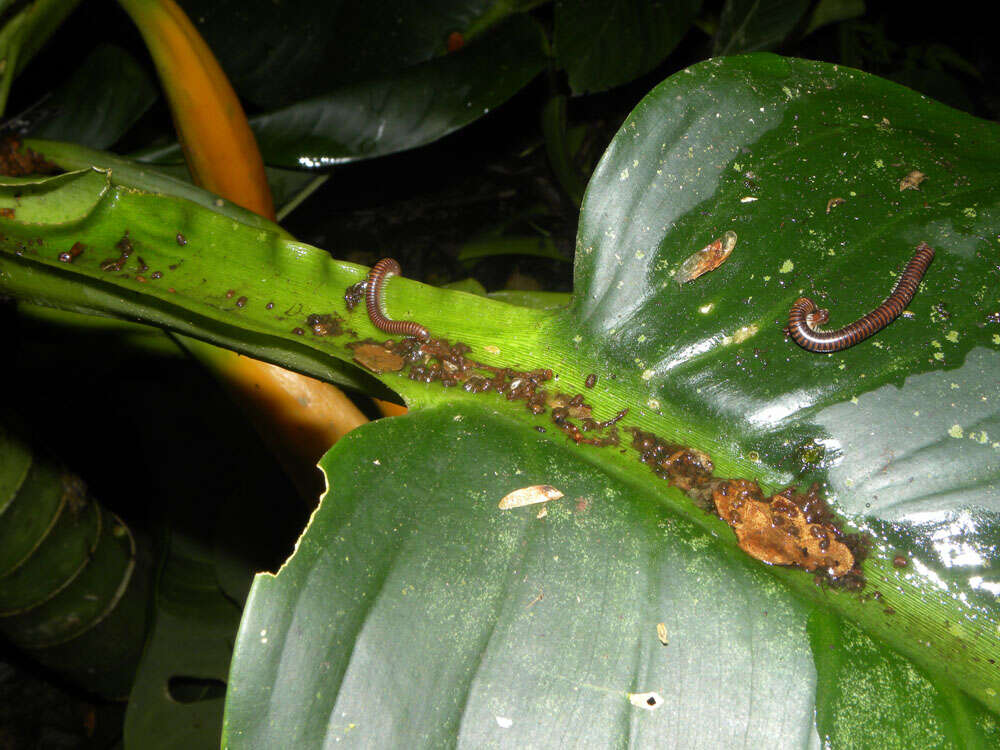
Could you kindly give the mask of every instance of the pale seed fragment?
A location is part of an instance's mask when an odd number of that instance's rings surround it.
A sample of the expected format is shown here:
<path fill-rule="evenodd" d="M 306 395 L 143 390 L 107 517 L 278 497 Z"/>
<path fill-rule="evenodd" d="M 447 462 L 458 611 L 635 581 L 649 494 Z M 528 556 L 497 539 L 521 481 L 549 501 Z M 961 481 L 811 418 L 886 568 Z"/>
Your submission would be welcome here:
<path fill-rule="evenodd" d="M 505 510 L 555 500 L 563 497 L 563 493 L 551 485 L 535 485 L 518 489 L 504 496 L 500 501 L 498 507 Z"/>

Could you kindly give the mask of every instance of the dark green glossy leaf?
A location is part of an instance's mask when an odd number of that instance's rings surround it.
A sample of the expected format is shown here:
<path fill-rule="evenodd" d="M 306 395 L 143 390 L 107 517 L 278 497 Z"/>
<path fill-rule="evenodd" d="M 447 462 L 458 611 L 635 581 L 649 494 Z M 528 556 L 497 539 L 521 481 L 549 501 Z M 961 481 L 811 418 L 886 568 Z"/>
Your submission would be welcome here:
<path fill-rule="evenodd" d="M 570 446 L 524 429 L 523 422 L 499 417 L 488 404 L 457 404 L 363 426 L 342 440 L 322 461 L 331 489 L 279 577 L 258 576 L 242 622 L 228 695 L 224 748 L 347 744 L 360 747 L 610 747 L 627 740 L 635 747 L 803 747 L 812 733 L 811 660 L 805 626 L 808 610 L 758 568 L 714 545 L 706 532 L 676 518 L 654 494 L 611 476 Z M 556 485 L 566 496 L 546 504 L 547 516 L 537 519 L 539 505 L 500 511 L 499 499 L 516 488 L 543 483 Z M 631 704 L 627 694 L 657 691 L 665 702 L 652 712 Z M 669 646 L 662 645 L 656 633 L 660 621 L 667 627 Z"/>
<path fill-rule="evenodd" d="M 34 124 L 31 131 L 33 137 L 57 140 L 69 140 L 94 149 L 103 149 L 112 146 L 156 100 L 158 93 L 154 83 L 143 69 L 128 52 L 116 46 L 104 44 L 97 47 L 52 95 L 41 103 L 47 115 Z"/>
<path fill-rule="evenodd" d="M 249 601 L 234 669 L 249 676 L 229 694 L 230 740 L 268 738 L 267 705 L 288 709 L 274 721 L 305 740 L 352 731 L 359 744 L 491 744 L 491 731 L 545 727 L 547 735 L 504 734 L 518 744 L 573 743 L 586 715 L 588 736 L 664 744 L 660 721 L 671 704 L 641 717 L 621 696 L 656 679 L 641 633 L 657 640 L 633 620 L 669 594 L 671 614 L 692 613 L 693 626 L 677 630 L 698 643 L 693 671 L 661 677 L 681 710 L 671 725 L 677 745 L 698 744 L 686 731 L 728 716 L 741 732 L 803 744 L 813 732 L 815 657 L 782 650 L 803 633 L 814 606 L 850 621 L 910 661 L 943 696 L 958 686 L 993 710 L 1000 706 L 996 590 L 997 437 L 996 285 L 990 285 L 997 232 L 997 126 L 945 108 L 893 84 L 848 69 L 763 55 L 709 61 L 665 81 L 630 115 L 589 184 L 581 218 L 573 305 L 562 313 L 537 312 L 393 278 L 385 289 L 387 310 L 471 346 L 473 355 L 497 366 L 555 368 L 561 392 L 585 394 L 599 420 L 629 408 L 623 423 L 711 453 L 718 476 L 754 478 L 769 487 L 816 481 L 848 525 L 874 534 L 864 595 L 818 587 L 806 572 L 758 564 L 739 551 L 730 528 L 640 465 L 633 450 L 570 445 L 550 422 L 495 394 L 473 395 L 388 374 L 381 378 L 404 395 L 415 416 L 362 430 L 328 457 L 330 494 L 281 577 L 261 579 Z M 177 199 L 127 189 L 105 175 L 79 174 L 42 182 L 12 182 L 0 204 L 16 212 L 1 218 L 0 290 L 40 298 L 62 283 L 54 304 L 81 303 L 197 332 L 204 338 L 267 348 L 275 360 L 302 352 L 347 359 L 353 339 L 379 335 L 359 312 L 344 311 L 342 294 L 365 270 Z M 829 305 L 834 324 L 850 322 L 882 300 L 918 241 L 930 242 L 939 252 L 907 316 L 865 343 L 829 356 L 803 351 L 780 333 L 791 301 L 807 293 Z M 567 497 L 607 497 L 595 526 L 538 526 L 527 511 L 512 531 L 495 508 L 498 498 L 516 487 L 545 482 L 561 486 Z M 100 270 L 100 252 L 60 265 L 56 252 L 75 240 L 110 251 L 128 226 L 136 252 L 158 268 L 185 261 L 156 284 L 138 279 L 135 257 L 117 271 Z M 687 257 L 727 231 L 738 233 L 736 249 L 721 267 L 682 287 L 671 276 Z M 780 626 L 761 625 L 742 641 L 746 610 L 783 613 Z M 310 314 L 341 315 L 340 336 L 310 331 Z M 848 742 L 850 728 L 832 720 L 821 729 L 835 744 Z M 980 721 L 949 697 L 950 725 Z M 919 190 L 900 190 L 900 180 L 917 168 L 927 176 Z M 745 688 L 757 703 L 725 702 L 730 689 Z M 721 652 L 737 669 L 702 669 Z M 524 585 L 540 580 L 543 598 L 524 600 Z M 282 689 L 257 681 L 256 659 Z M 190 237 L 186 251 L 172 242 L 179 227 Z M 734 737 L 728 723 L 704 741 Z M 914 717 L 928 733 L 941 717 Z M 584 380 L 592 372 L 599 384 L 585 393 Z M 876 684 L 857 686 L 874 702 Z M 689 693 L 706 712 L 695 716 Z"/>
<path fill-rule="evenodd" d="M 383 0 L 378 3 L 361 3 L 339 0 L 323 3 L 297 3 L 278 5 L 268 0 L 184 0 L 181 4 L 193 20 L 242 96 L 265 108 L 282 106 L 363 80 L 387 76 L 445 54 L 448 34 L 464 31 L 485 15 L 499 21 L 495 9 L 517 10 L 510 3 L 493 0 L 424 0 L 416 4 L 407 0 Z"/>
<path fill-rule="evenodd" d="M 80 0 L 47 0 L 43 2 L 19 3 L 5 3 L 0 12 L 0 59 L 3 63 L 0 73 L 0 117 L 4 114 L 11 83 L 33 58 L 53 33 L 78 4 Z"/>
<path fill-rule="evenodd" d="M 683 0 L 679 2 L 651 2 L 647 0 L 560 0 L 556 3 L 555 26 L 555 46 L 559 65 L 567 71 L 574 94 L 602 91 L 628 82 L 656 66 L 675 48 L 687 31 L 701 6 L 701 0 Z"/>
<path fill-rule="evenodd" d="M 390 154 L 428 144 L 482 117 L 514 95 L 545 67 L 544 39 L 537 24 L 528 17 L 518 16 L 454 53 L 377 78 L 332 89 L 323 94 L 249 119 L 266 164 L 299 168 L 318 168 Z M 147 152 L 141 158 L 158 161 L 180 159 L 178 145 Z"/>
<path fill-rule="evenodd" d="M 894 520 L 908 511 L 974 506 L 997 511 L 997 382 L 987 374 L 997 367 L 998 332 L 992 316 L 998 306 L 995 274 L 996 126 L 934 103 L 902 87 L 850 70 L 768 56 L 705 63 L 669 80 L 646 99 L 628 119 L 592 180 L 581 222 L 576 271 L 575 319 L 603 358 L 648 384 L 649 395 L 725 436 L 740 455 L 758 455 L 777 470 L 775 481 L 823 479 L 846 512 Z M 919 242 L 928 241 L 938 252 L 909 313 L 871 340 L 834 355 L 809 354 L 785 339 L 781 330 L 793 299 L 805 293 L 831 309 L 831 326 L 848 323 L 878 305 Z M 670 278 L 686 257 L 730 229 L 738 233 L 737 249 L 722 267 L 682 287 Z M 927 174 L 919 190 L 900 190 L 900 181 L 915 168 Z M 821 461 L 802 464 L 809 442 L 824 446 Z M 666 319 L 681 324 L 669 338 L 652 335 Z"/>
<path fill-rule="evenodd" d="M 0 633 L 8 641 L 67 680 L 87 690 L 115 700 L 128 693 L 145 636 L 147 572 L 136 568 L 136 548 L 132 532 L 111 512 L 91 498 L 82 480 L 48 457 L 38 456 L 22 437 L 0 423 Z"/>
<path fill-rule="evenodd" d="M 780 44 L 798 24 L 809 8 L 809 0 L 725 0 L 713 46 L 713 55 L 730 55 L 774 48 Z"/>
<path fill-rule="evenodd" d="M 826 25 L 862 16 L 865 12 L 866 8 L 865 0 L 821 0 L 815 5 L 803 35 L 807 35 Z"/>
<path fill-rule="evenodd" d="M 817 726 L 824 747 L 898 747 L 902 748 L 946 746 L 965 748 L 991 748 L 1000 743 L 1000 726 L 995 715 L 945 681 L 930 678 L 910 662 L 870 638 L 857 628 L 826 612 L 815 610 L 809 619 L 808 630 L 817 672 L 816 690 Z"/>

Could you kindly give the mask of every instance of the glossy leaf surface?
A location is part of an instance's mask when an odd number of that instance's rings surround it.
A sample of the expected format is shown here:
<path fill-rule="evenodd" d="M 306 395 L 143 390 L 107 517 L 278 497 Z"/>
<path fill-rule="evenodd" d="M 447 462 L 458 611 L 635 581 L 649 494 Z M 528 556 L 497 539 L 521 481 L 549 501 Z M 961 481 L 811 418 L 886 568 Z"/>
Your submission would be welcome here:
<path fill-rule="evenodd" d="M 602 91 L 628 82 L 656 66 L 674 49 L 689 28 L 701 5 L 701 0 L 686 0 L 682 2 L 652 3 L 645 0 L 560 0 L 556 5 L 555 28 L 555 44 L 558 62 L 568 73 L 571 89 L 577 94 Z"/>
<path fill-rule="evenodd" d="M 882 674 L 909 679 L 929 711 L 914 718 L 913 734 L 956 746 L 996 730 L 994 717 L 955 699 L 957 686 L 996 710 L 997 610 L 990 571 L 996 556 L 996 380 L 995 285 L 989 286 L 996 232 L 996 126 L 947 109 L 895 85 L 850 70 L 763 55 L 711 61 L 667 79 L 627 119 L 590 183 L 581 215 L 574 301 L 566 312 L 529 311 L 393 279 L 386 291 L 387 310 L 471 345 L 474 356 L 495 365 L 557 370 L 559 391 L 584 394 L 600 420 L 628 407 L 623 423 L 711 453 L 718 476 L 754 478 L 769 487 L 818 481 L 837 513 L 875 538 L 863 593 L 817 587 L 803 571 L 764 566 L 738 551 L 731 529 L 639 464 L 634 449 L 575 446 L 545 416 L 531 417 L 520 403 L 385 375 L 415 411 L 406 419 L 366 427 L 325 459 L 331 492 L 281 575 L 259 580 L 246 611 L 228 703 L 230 746 L 255 745 L 293 714 L 302 740 L 484 744 L 502 729 L 519 744 L 573 742 L 587 717 L 589 736 L 698 742 L 683 732 L 730 717 L 741 733 L 799 746 L 815 732 L 833 746 L 845 745 L 866 715 L 816 686 L 866 669 L 843 643 L 865 644 L 834 624 L 809 632 L 812 612 L 849 621 L 890 649 Z M 107 312 L 132 314 L 243 345 L 347 358 L 351 339 L 376 335 L 362 315 L 342 310 L 342 293 L 364 270 L 175 200 L 123 189 L 105 176 L 76 175 L 20 188 L 15 218 L 0 220 L 16 238 L 45 234 L 43 245 L 4 240 L 3 288 L 43 296 L 53 279 L 76 278 Z M 851 321 L 881 302 L 918 241 L 930 242 L 939 252 L 909 312 L 871 340 L 833 356 L 805 352 L 781 335 L 789 305 L 801 293 L 823 300 L 835 325 Z M 51 252 L 76 237 L 110 250 L 127 224 L 148 263 L 185 261 L 158 285 L 136 280 L 133 265 L 110 274 L 88 255 L 61 266 Z M 528 509 L 513 528 L 495 505 L 512 488 L 554 483 L 572 500 L 595 493 L 590 527 L 564 502 L 543 521 Z M 685 259 L 729 230 L 739 235 L 733 254 L 720 267 L 682 287 L 670 276 Z M 904 720 L 874 682 L 858 681 L 852 691 L 868 709 L 888 712 L 887 735 Z M 347 323 L 336 337 L 309 332 L 309 314 L 334 311 Z M 621 694 L 651 689 L 668 698 L 660 710 L 640 713 Z M 674 647 L 673 627 L 698 653 L 664 665 L 659 654 Z M 433 683 L 432 701 L 414 702 L 414 680 Z M 177 227 L 194 239 L 186 252 L 170 245 Z M 918 190 L 899 190 L 914 169 L 926 175 Z M 744 639 L 748 611 L 769 619 Z M 524 600 L 524 584 L 538 581 L 543 597 Z M 728 699 L 750 683 L 754 704 Z M 549 731 L 524 740 L 522 720 Z M 737 737 L 727 724 L 705 746 Z M 673 700 L 685 711 L 664 731 Z M 672 634 L 665 648 L 655 635 L 658 621 Z M 238 245 L 243 268 L 225 263 Z M 37 223 L 58 204 L 61 218 Z M 832 643 L 840 662 L 821 658 Z M 307 662 L 325 678 L 294 668 Z M 688 694 L 704 698 L 696 715 Z"/>
<path fill-rule="evenodd" d="M 808 0 L 726 0 L 722 10 L 719 25 L 713 45 L 713 53 L 717 55 L 729 55 L 774 48 L 784 40 L 800 21 L 809 8 Z"/>
<path fill-rule="evenodd" d="M 540 29 L 533 20 L 519 15 L 470 43 L 460 51 L 369 80 L 327 87 L 323 93 L 249 119 L 266 164 L 286 167 L 317 168 L 394 153 L 430 143 L 478 119 L 514 95 L 543 69 L 546 61 Z M 179 146 L 149 152 L 145 158 L 162 161 L 180 158 Z"/>
<path fill-rule="evenodd" d="M 38 106 L 45 113 L 31 126 L 32 137 L 56 140 L 70 140 L 90 148 L 103 149 L 112 146 L 156 100 L 158 94 L 154 81 L 130 54 L 120 47 L 104 44 L 95 48 L 51 96 L 41 101 Z"/>
<path fill-rule="evenodd" d="M 493 0 L 427 0 L 417 3 L 400 0 L 384 0 L 374 5 L 340 0 L 320 4 L 304 3 L 277 5 L 267 0 L 186 0 L 181 3 L 219 59 L 240 94 L 263 107 L 278 107 L 368 78 L 391 74 L 445 54 L 448 34 L 463 31 L 495 8 L 510 7 L 510 3 Z"/>

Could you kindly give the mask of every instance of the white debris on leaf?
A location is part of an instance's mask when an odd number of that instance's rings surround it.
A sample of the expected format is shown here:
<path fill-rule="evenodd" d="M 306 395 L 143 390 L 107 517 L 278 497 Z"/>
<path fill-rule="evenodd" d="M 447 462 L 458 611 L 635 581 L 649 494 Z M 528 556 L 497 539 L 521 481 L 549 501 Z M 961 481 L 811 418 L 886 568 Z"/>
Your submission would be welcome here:
<path fill-rule="evenodd" d="M 500 501 L 498 507 L 505 510 L 554 500 L 564 497 L 563 493 L 551 485 L 534 485 L 516 490 L 503 497 Z"/>
<path fill-rule="evenodd" d="M 657 692 L 645 692 L 641 693 L 628 693 L 628 698 L 631 704 L 637 707 L 647 710 L 657 710 L 663 703 L 663 699 Z"/>

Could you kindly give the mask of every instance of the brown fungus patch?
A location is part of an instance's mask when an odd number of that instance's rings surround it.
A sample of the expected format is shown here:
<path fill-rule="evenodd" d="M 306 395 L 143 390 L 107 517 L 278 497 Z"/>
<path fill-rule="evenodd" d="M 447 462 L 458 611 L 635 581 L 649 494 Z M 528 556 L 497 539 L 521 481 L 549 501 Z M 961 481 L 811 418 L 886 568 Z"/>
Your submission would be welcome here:
<path fill-rule="evenodd" d="M 397 372 L 403 369 L 405 361 L 401 356 L 387 349 L 382 345 L 372 342 L 360 342 L 348 344 L 353 353 L 353 360 L 363 367 L 376 374 L 382 374 L 388 372 Z"/>
<path fill-rule="evenodd" d="M 697 491 L 713 482 L 712 472 L 714 467 L 709 455 L 695 449 L 665 441 L 652 433 L 630 427 L 624 429 L 633 435 L 632 447 L 639 452 L 641 461 L 649 466 L 656 475 L 689 494 L 701 507 L 709 509 L 702 492 Z"/>
<path fill-rule="evenodd" d="M 312 332 L 317 336 L 339 336 L 343 333 L 342 318 L 335 314 L 311 314 L 306 318 L 306 322 Z"/>
<path fill-rule="evenodd" d="M 15 136 L 8 136 L 0 139 L 0 174 L 17 177 L 35 174 L 54 174 L 61 171 L 58 166 L 47 161 L 44 156 L 23 145 L 20 139 Z"/>
<path fill-rule="evenodd" d="M 706 512 L 718 514 L 735 531 L 740 548 L 765 563 L 794 566 L 817 573 L 817 582 L 858 590 L 866 585 L 859 565 L 867 553 L 867 542 L 859 535 L 842 533 L 833 514 L 815 486 L 803 493 L 791 486 L 766 499 L 757 482 L 744 479 L 726 479 L 713 476 L 714 466 L 710 456 L 700 450 L 671 442 L 632 426 L 623 428 L 633 436 L 632 447 L 655 474 L 681 490 Z M 582 393 L 570 394 L 545 389 L 544 385 L 555 377 L 550 369 L 522 370 L 485 364 L 469 357 L 472 348 L 461 342 L 450 343 L 447 339 L 421 340 L 411 337 L 380 342 L 371 339 L 348 344 L 357 362 L 374 373 L 399 372 L 416 381 L 448 387 L 460 386 L 469 393 L 498 393 L 510 401 L 522 401 L 531 414 L 540 415 L 549 410 L 551 421 L 574 443 L 603 447 L 619 445 L 618 424 L 630 410 L 624 408 L 611 418 L 600 422 L 591 416 L 593 410 Z M 579 513 L 590 503 L 577 503 Z"/>
<path fill-rule="evenodd" d="M 446 387 L 460 386 L 467 392 L 475 394 L 491 392 L 501 394 L 509 401 L 523 401 L 528 412 L 537 416 L 550 410 L 552 422 L 574 442 L 602 447 L 619 444 L 619 438 L 615 424 L 628 413 L 627 408 L 605 422 L 592 418 L 592 407 L 585 402 L 583 394 L 551 393 L 542 385 L 553 378 L 553 372 L 546 368 L 527 370 L 489 365 L 469 357 L 470 347 L 462 342 L 451 343 L 445 339 L 420 340 L 409 337 L 399 341 L 388 340 L 381 344 L 370 340 L 349 344 L 356 361 L 374 372 L 404 371 L 410 379 L 426 383 L 438 383 Z"/>
<path fill-rule="evenodd" d="M 800 505 L 789 498 L 787 490 L 764 499 L 758 484 L 743 478 L 717 484 L 713 493 L 716 509 L 720 517 L 729 524 L 736 534 L 740 548 L 753 557 L 769 564 L 796 566 L 808 571 L 824 570 L 833 578 L 841 578 L 854 570 L 856 565 L 854 554 L 844 542 L 841 532 L 831 523 L 811 523 Z"/>

